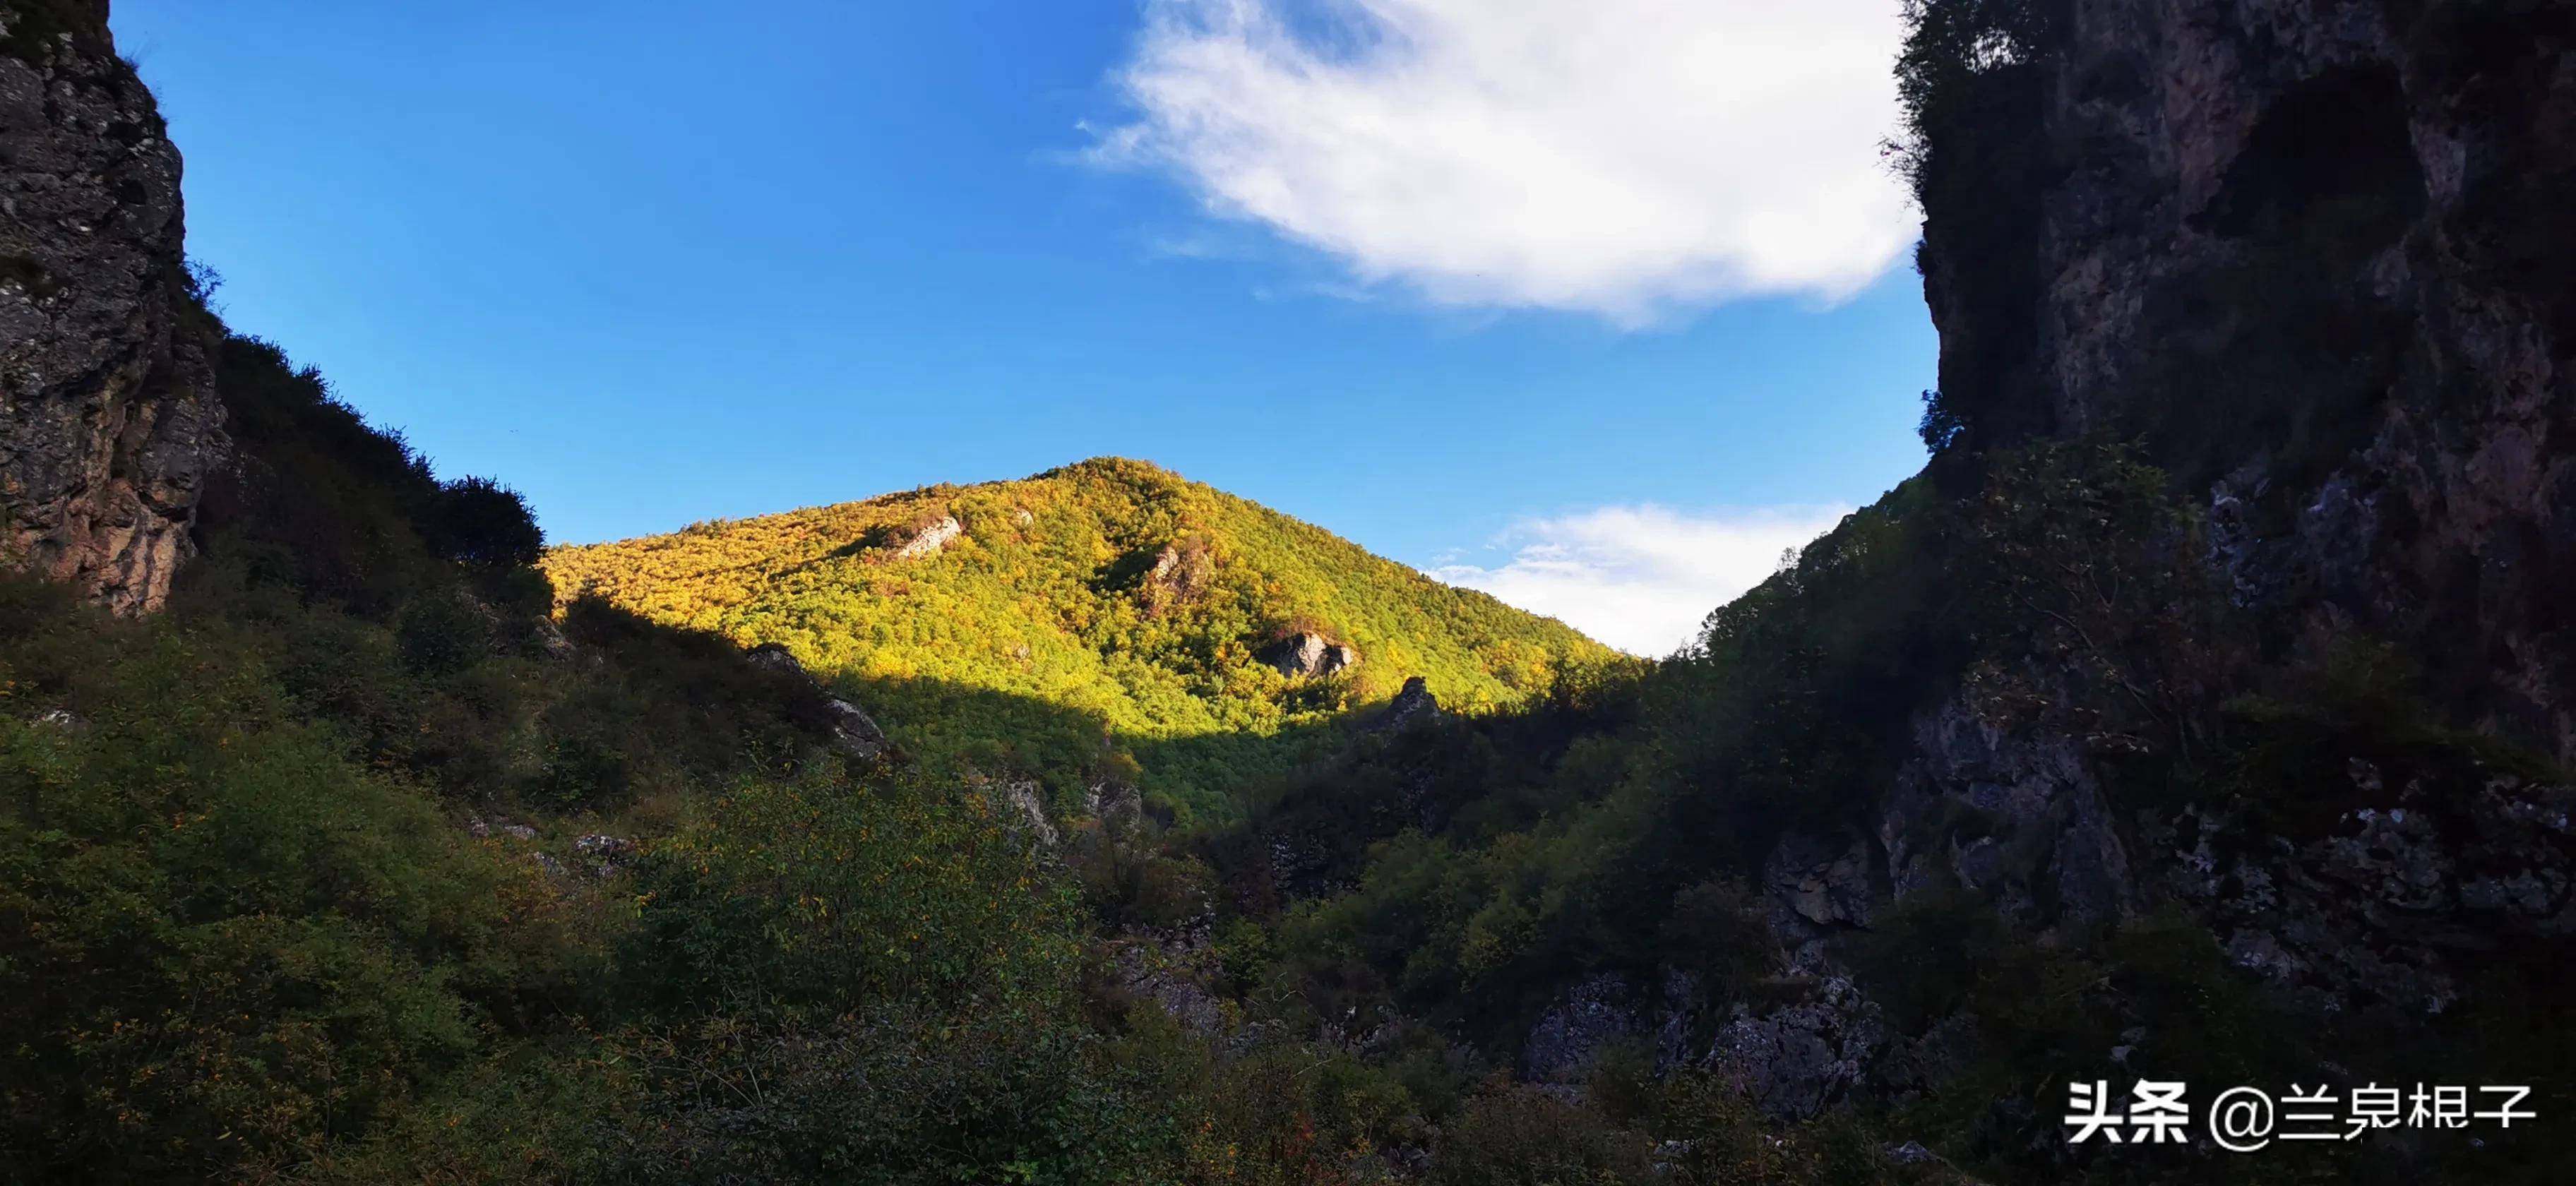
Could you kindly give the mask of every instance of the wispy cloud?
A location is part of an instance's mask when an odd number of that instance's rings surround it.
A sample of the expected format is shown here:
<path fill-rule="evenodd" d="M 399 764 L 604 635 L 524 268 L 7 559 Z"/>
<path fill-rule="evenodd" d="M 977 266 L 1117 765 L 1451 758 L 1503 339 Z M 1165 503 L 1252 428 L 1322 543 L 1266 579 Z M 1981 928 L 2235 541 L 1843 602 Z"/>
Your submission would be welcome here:
<path fill-rule="evenodd" d="M 1438 580 L 1491 593 L 1510 605 L 1560 619 L 1604 643 L 1638 654 L 1661 658 L 1693 639 L 1704 616 L 1774 573 L 1785 551 L 1802 547 L 1840 520 L 1849 507 L 1787 507 L 1693 515 L 1649 504 L 1605 507 L 1572 515 L 1531 520 L 1516 526 L 1499 546 L 1513 548 L 1509 558 L 1492 567 L 1449 562 L 1428 570 Z"/>
<path fill-rule="evenodd" d="M 1115 78 L 1135 111 L 1130 121 L 1095 132 L 1094 161 L 1169 171 L 1220 217 L 1250 221 L 1337 259 L 1363 284 L 1399 284 L 1443 305 L 1580 310 L 1632 325 L 1677 308 L 1753 294 L 1841 298 L 1880 275 L 1914 237 L 1914 218 L 1877 151 L 1897 120 L 1891 71 L 1900 36 L 1898 0 L 1149 0 L 1136 52 Z"/>

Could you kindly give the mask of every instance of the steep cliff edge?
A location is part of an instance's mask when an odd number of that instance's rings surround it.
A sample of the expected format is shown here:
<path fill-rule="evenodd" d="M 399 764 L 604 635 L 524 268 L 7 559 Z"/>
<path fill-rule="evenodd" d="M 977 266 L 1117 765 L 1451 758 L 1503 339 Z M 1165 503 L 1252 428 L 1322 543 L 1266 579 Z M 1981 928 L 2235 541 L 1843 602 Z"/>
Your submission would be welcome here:
<path fill-rule="evenodd" d="M 1916 122 L 1904 155 L 1927 213 L 1920 265 L 1943 353 L 1922 426 L 1954 525 L 1921 527 L 1988 558 L 1945 562 L 1978 640 L 1963 676 L 1930 680 L 1858 825 L 1791 837 L 1769 850 L 1759 882 L 1793 970 L 1833 983 L 1910 924 L 1952 910 L 2057 944 L 2182 916 L 2307 1024 L 2378 1024 L 2419 1036 L 2526 990 L 2517 959 L 2545 967 L 2576 933 L 2576 845 L 2562 763 L 2576 752 L 2576 639 L 2563 593 L 2576 569 L 2576 239 L 2563 212 L 2576 194 L 2576 6 L 2539 3 L 2387 3 L 2322 0 L 1929 0 L 1900 72 Z M 1712 1052 L 1777 1110 L 1805 1113 L 1838 1095 L 1916 1091 L 1960 1065 L 1954 1013 L 1879 1028 L 1922 972 L 1740 1018 Z M 2117 1014 L 2141 1011 L 2125 988 L 2094 1003 Z"/>
<path fill-rule="evenodd" d="M 2240 603 L 2265 613 L 2275 650 L 2355 628 L 2427 657 L 2444 703 L 2478 723 L 2576 757 L 2576 643 L 2562 591 L 2576 575 L 2576 422 L 2576 231 L 2564 214 L 2576 186 L 2576 7 L 2514 0 L 2091 0 L 2038 4 L 1934 2 L 1903 74 L 1919 118 L 1910 159 L 1927 214 L 1921 268 L 1944 350 L 1925 435 L 1955 450 L 2093 432 L 2131 438 L 2207 506 L 2214 550 Z"/>
<path fill-rule="evenodd" d="M 104 0 L 0 0 L 0 271 L 0 560 L 77 584 L 120 611 L 157 609 L 191 547 L 189 536 L 203 482 L 225 448 L 209 353 L 220 332 L 197 303 L 184 263 L 180 154 L 167 137 L 153 97 L 113 50 Z"/>

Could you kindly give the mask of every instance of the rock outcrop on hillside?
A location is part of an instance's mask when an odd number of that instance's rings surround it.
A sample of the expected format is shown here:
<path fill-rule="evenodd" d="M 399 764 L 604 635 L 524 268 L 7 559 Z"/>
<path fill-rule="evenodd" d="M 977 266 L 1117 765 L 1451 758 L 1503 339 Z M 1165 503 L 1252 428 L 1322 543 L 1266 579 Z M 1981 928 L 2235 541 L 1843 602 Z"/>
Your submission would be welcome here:
<path fill-rule="evenodd" d="M 1360 661 L 1359 653 L 1352 647 L 1331 640 L 1320 634 L 1309 631 L 1290 634 L 1262 651 L 1259 657 L 1285 675 L 1295 678 L 1318 677 L 1357 666 Z"/>
<path fill-rule="evenodd" d="M 1408 678 L 1398 693 L 1361 728 L 1362 734 L 1378 734 L 1399 732 L 1439 719 L 1442 711 L 1435 697 L 1429 691 L 1427 682 L 1421 675 Z"/>
<path fill-rule="evenodd" d="M 830 693 L 820 685 L 785 646 L 774 642 L 760 644 L 746 650 L 746 658 L 757 666 L 789 676 L 815 692 L 820 699 L 832 749 L 856 761 L 872 761 L 886 752 L 888 742 L 880 726 L 858 705 Z"/>
<path fill-rule="evenodd" d="M 225 448 L 210 362 L 212 321 L 197 314 L 184 262 L 180 154 L 168 139 L 153 97 L 113 50 L 100 2 L 93 17 L 71 15 L 88 4 L 0 0 L 0 265 L 0 560 L 80 585 L 120 611 L 156 608 L 190 549 L 189 536 L 203 482 Z"/>
<path fill-rule="evenodd" d="M 896 559 L 915 560 L 936 556 L 964 533 L 963 525 L 953 516 L 941 515 L 922 526 L 894 551 Z"/>

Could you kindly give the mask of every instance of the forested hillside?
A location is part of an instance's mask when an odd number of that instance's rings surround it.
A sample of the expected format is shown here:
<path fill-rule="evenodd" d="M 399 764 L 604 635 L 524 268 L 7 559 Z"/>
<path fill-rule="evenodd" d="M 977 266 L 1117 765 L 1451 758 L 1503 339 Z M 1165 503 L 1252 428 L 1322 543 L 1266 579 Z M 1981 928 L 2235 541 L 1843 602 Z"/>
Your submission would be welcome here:
<path fill-rule="evenodd" d="M 2258 623 L 2202 574 L 2203 527 L 2133 450 L 2090 443 L 1985 455 L 1970 498 L 1914 480 L 1807 548 L 1796 565 L 1712 617 L 1699 645 L 1641 678 L 1591 686 L 1545 711 L 1417 728 L 1263 796 L 1246 823 L 1183 844 L 1223 888 L 1228 918 L 1174 972 L 1291 1031 L 1322 1027 L 1400 1052 L 1409 1034 L 1462 1043 L 1569 1099 L 1613 1138 L 1575 1159 L 1585 1180 L 1650 1181 L 1614 1151 L 1695 1139 L 1699 1083 L 1712 1079 L 1789 1146 L 1758 1175 L 1681 1181 L 1877 1181 L 1910 1168 L 2006 1182 L 2559 1181 L 2570 1160 L 2563 1141 L 2526 1127 L 2403 1144 L 2327 1143 L 2265 1158 L 2069 1146 L 2061 1119 L 2067 1082 L 2140 1078 L 2216 1084 L 2501 1082 L 2534 1085 L 2543 1115 L 2576 1105 L 2559 1070 L 2576 1050 L 2554 988 L 2570 963 L 2561 901 L 2505 888 L 2567 867 L 2567 774 L 2548 754 L 2449 725 L 2421 666 L 2386 644 L 2351 638 L 2282 664 L 2261 661 Z M 1885 1160 L 1805 1161 L 1789 1148 L 1855 1131 Z"/>
<path fill-rule="evenodd" d="M 505 482 L 447 477 L 272 344 L 230 333 L 178 253 L 176 151 L 92 3 L 0 0 L 0 178 L 51 213 L 6 224 L 7 376 L 0 590 L 0 1181 L 1491 1184 L 2561 1183 L 2575 1179 L 2576 1034 L 2563 1005 L 2576 928 L 2567 574 L 2576 571 L 2566 193 L 2576 192 L 2576 17 L 2512 0 L 2346 5 L 2300 0 L 1924 0 L 1898 71 L 1910 121 L 1898 154 L 1928 217 L 1921 264 L 1944 355 L 1922 425 L 1932 463 L 1711 616 L 1683 655 L 1645 664 L 1148 465 L 1120 460 L 553 552 Z M 2396 1120 L 2230 1154 L 2200 1121 L 2177 1143 L 2072 1142 L 2070 1084 L 2328 1092 L 2399 1091 Z M 2408 1121 L 2413 1091 L 2524 1085 L 2523 1123 Z"/>
<path fill-rule="evenodd" d="M 195 557 L 156 616 L 120 619 L 65 585 L 13 574 L 0 582 L 0 1144 L 0 1178 L 12 1181 L 1302 1182 L 1378 1156 L 1359 1146 L 1314 1147 L 1317 1109 L 1400 1119 L 1413 1105 L 1345 1051 L 1293 1034 L 1222 1052 L 1165 1016 L 1104 909 L 1196 912 L 1192 865 L 1135 848 L 1131 821 L 1062 838 L 981 783 L 895 755 L 847 754 L 830 701 L 814 684 L 714 636 L 655 624 L 592 598 L 558 607 L 536 560 L 541 539 L 518 496 L 487 480 L 439 481 L 400 438 L 371 428 L 271 344 L 228 336 L 213 357 L 233 444 L 199 508 Z"/>
<path fill-rule="evenodd" d="M 562 597 L 592 596 L 660 622 L 723 634 L 747 645 L 777 642 L 876 716 L 915 757 L 1043 778 L 1068 802 L 1092 780 L 1136 781 L 1182 815 L 1231 816 L 1238 788 L 1287 771 L 1353 709 L 1385 700 L 1414 677 L 1445 707 L 1474 714 L 1526 704 L 1558 682 L 1623 662 L 1570 629 L 1369 554 L 1330 533 L 1142 462 L 1104 457 L 1015 481 L 922 490 L 779 515 L 697 524 L 671 535 L 550 551 L 543 564 Z M 1301 669 L 1285 653 L 1303 638 L 1333 657 Z"/>
<path fill-rule="evenodd" d="M 1094 1122 L 1141 1133 L 1105 1084 L 1091 1120 L 1071 1115 L 1052 1155 L 1026 1116 L 1064 1104 L 1084 1058 L 1074 993 L 1081 931 L 1070 902 L 1031 883 L 1032 853 L 1007 839 L 994 804 L 891 776 L 861 785 L 832 753 L 824 697 L 804 681 L 746 662 L 736 647 L 582 602 L 555 618 L 533 524 L 515 495 L 486 481 L 438 482 L 398 438 L 372 430 L 268 344 L 232 337 L 217 352 L 234 449 L 203 504 L 197 557 L 160 615 L 135 622 L 78 604 L 66 588 L 12 577 L 0 594 L 0 968 L 0 1176 L 13 1181 L 677 1179 L 738 1174 L 757 1159 L 724 1151 L 747 1120 L 692 1104 L 790 1043 L 817 1043 L 807 1074 L 902 1073 L 914 1098 L 812 1148 L 761 1153 L 807 1166 L 995 1165 L 1057 1156 Z M 837 1065 L 820 1048 L 901 1035 Z"/>

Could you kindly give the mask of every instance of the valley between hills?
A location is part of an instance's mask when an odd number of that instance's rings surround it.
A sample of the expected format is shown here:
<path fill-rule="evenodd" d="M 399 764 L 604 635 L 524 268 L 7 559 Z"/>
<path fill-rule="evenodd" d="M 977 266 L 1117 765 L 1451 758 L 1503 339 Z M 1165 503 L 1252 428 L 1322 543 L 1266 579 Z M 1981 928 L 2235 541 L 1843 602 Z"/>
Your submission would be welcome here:
<path fill-rule="evenodd" d="M 1908 5 L 1896 164 L 1925 215 L 1917 262 L 1942 352 L 1920 423 L 1928 464 L 1798 552 L 1667 659 L 1641 660 L 1144 461 L 1095 457 L 1016 481 L 919 489 L 606 544 L 551 547 L 510 478 L 448 475 L 279 344 L 235 331 L 188 253 L 178 146 L 91 0 L 0 3 L 0 1182 L 1765 1185 L 2564 1182 L 2576 1179 L 2576 1033 L 2564 1006 L 2576 935 L 2576 449 L 2576 18 L 2563 3 L 2292 0 L 1928 0 Z M 2269 1149 L 2069 1139 L 2074 1086 L 2144 1081 L 2304 1091 L 2520 1084 L 2524 1124 L 2371 1124 Z"/>

